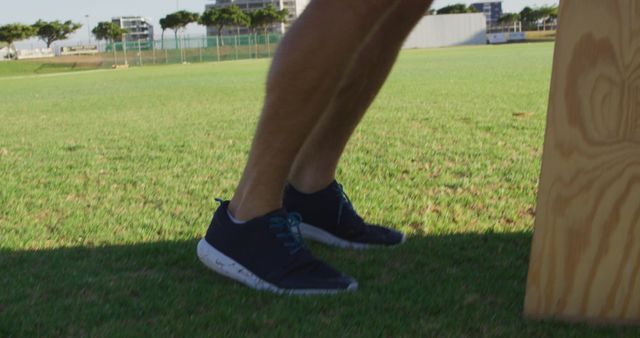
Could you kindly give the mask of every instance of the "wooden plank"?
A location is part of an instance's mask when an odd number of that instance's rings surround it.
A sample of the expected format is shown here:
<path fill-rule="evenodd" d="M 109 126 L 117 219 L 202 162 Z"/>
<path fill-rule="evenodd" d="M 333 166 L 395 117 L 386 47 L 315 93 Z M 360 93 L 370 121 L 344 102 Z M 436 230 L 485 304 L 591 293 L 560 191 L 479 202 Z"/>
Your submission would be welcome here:
<path fill-rule="evenodd" d="M 555 318 L 590 322 L 640 323 L 640 0 L 561 0 L 559 23 L 554 62 L 537 211 L 525 302 L 525 316 L 537 318 Z"/>

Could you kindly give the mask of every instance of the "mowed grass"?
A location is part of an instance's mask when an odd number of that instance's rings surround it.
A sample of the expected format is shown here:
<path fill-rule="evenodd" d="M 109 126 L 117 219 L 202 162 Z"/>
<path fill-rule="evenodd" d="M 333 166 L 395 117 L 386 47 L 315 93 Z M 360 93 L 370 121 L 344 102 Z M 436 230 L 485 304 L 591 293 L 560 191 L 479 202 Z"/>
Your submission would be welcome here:
<path fill-rule="evenodd" d="M 60 57 L 40 58 L 36 59 L 16 60 L 0 62 L 0 79 L 9 77 L 12 78 L 29 76 L 47 74 L 52 74 L 81 71 L 94 70 L 102 68 L 103 60 L 100 56 L 58 56 Z"/>
<path fill-rule="evenodd" d="M 7 77 L 12 77 L 30 75 L 47 74 L 68 72 L 82 70 L 75 68 L 73 63 L 51 63 L 33 60 L 34 61 L 28 60 L 24 61 L 8 61 L 0 62 L 0 78 Z"/>
<path fill-rule="evenodd" d="M 408 243 L 392 250 L 346 251 L 310 244 L 319 257 L 360 280 L 360 289 L 356 293 L 325 297 L 286 297 L 253 291 L 204 269 L 195 256 L 195 245 L 206 229 L 216 205 L 214 197 L 230 198 L 241 172 L 261 105 L 268 60 L 154 67 L 53 76 L 0 79 L 0 321 L 0 336 L 385 336 L 490 337 L 501 336 L 638 336 L 639 330 L 523 320 L 522 313 L 551 69 L 553 44 L 545 43 L 404 51 L 386 85 L 351 141 L 338 175 L 359 212 L 368 220 L 409 232 Z"/>

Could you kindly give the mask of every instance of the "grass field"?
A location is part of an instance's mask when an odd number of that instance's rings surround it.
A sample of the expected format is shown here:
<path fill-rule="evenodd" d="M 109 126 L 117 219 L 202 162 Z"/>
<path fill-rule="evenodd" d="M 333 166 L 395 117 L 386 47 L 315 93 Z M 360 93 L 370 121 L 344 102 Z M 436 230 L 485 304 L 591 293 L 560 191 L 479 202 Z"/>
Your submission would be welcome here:
<path fill-rule="evenodd" d="M 48 74 L 98 69 L 101 65 L 94 63 L 79 63 L 72 61 L 67 62 L 61 61 L 52 58 L 50 59 L 37 59 L 31 60 L 9 61 L 0 62 L 0 78 L 7 77 Z"/>
<path fill-rule="evenodd" d="M 113 71 L 79 72 L 50 76 L 0 78 L 0 305 L 0 337 L 25 336 L 346 336 L 527 337 L 558 336 L 562 337 L 639 336 L 640 330 L 528 321 L 521 318 L 544 130 L 553 44 L 532 44 L 404 51 L 386 86 L 356 132 L 338 174 L 358 211 L 367 219 L 409 232 L 409 242 L 395 250 L 343 251 L 310 244 L 315 254 L 360 280 L 359 292 L 329 297 L 284 297 L 252 291 L 206 270 L 195 257 L 195 245 L 204 232 L 215 207 L 214 197 L 229 198 L 242 168 L 260 107 L 267 60 L 152 67 Z"/>

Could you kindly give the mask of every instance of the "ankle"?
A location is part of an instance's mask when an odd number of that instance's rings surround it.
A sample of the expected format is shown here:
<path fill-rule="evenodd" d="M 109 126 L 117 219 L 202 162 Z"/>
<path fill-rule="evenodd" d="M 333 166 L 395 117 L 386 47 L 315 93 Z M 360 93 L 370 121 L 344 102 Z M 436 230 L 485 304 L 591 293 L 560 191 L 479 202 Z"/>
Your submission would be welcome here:
<path fill-rule="evenodd" d="M 334 175 L 307 175 L 303 174 L 302 175 L 291 174 L 286 182 L 290 185 L 296 190 L 301 193 L 307 194 L 311 194 L 326 189 L 335 179 Z"/>
<path fill-rule="evenodd" d="M 228 210 L 229 215 L 232 216 L 232 220 L 237 223 L 243 223 L 264 215 L 275 210 L 282 208 L 281 202 L 255 201 L 243 201 L 239 202 L 232 200 L 229 205 Z"/>
<path fill-rule="evenodd" d="M 244 220 L 244 221 L 237 218 L 235 216 L 228 208 L 227 210 L 227 215 L 230 220 L 235 224 L 239 225 L 247 223 L 247 220 Z"/>

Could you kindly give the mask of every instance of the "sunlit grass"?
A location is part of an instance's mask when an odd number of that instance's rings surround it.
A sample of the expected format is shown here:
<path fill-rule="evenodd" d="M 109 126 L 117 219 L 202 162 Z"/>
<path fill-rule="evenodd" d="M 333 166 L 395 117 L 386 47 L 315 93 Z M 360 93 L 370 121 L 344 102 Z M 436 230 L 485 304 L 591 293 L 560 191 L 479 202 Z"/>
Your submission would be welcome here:
<path fill-rule="evenodd" d="M 520 45 L 404 51 L 386 86 L 353 137 L 338 174 L 358 211 L 369 220 L 409 232 L 411 239 L 400 249 L 348 252 L 312 245 L 314 253 L 360 280 L 360 290 L 354 294 L 324 298 L 296 298 L 257 293 L 209 272 L 195 259 L 195 243 L 203 235 L 215 206 L 214 197 L 229 198 L 239 177 L 261 104 L 268 60 L 151 67 L 88 73 L 71 73 L 58 76 L 0 79 L 0 291 L 0 336 L 134 336 L 147 335 L 204 336 L 346 336 L 599 336 L 605 334 L 638 335 L 638 331 L 528 322 L 521 318 L 551 69 L 552 44 Z"/>

